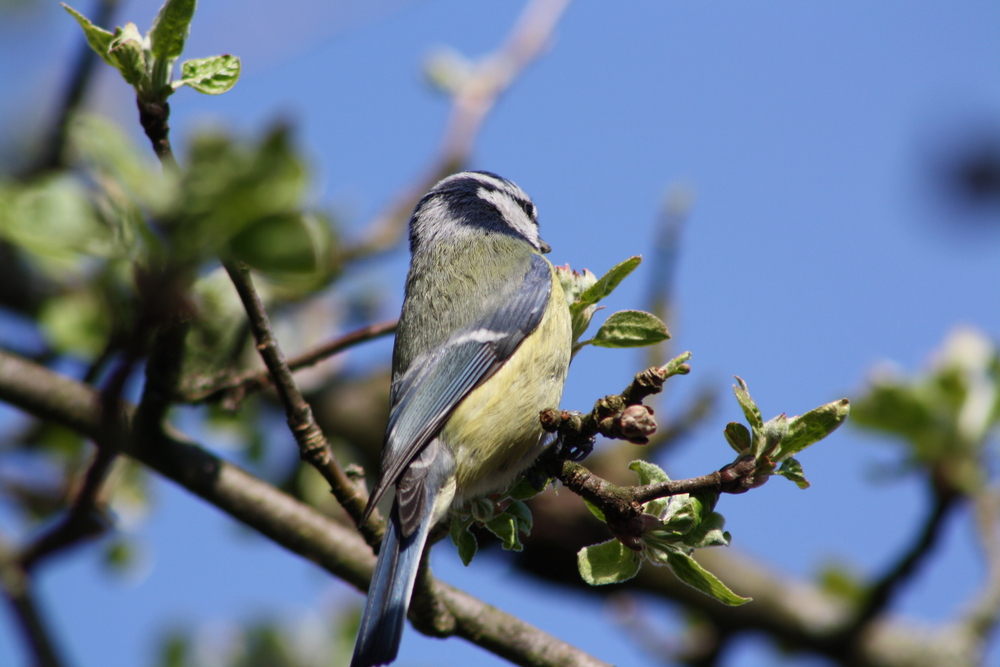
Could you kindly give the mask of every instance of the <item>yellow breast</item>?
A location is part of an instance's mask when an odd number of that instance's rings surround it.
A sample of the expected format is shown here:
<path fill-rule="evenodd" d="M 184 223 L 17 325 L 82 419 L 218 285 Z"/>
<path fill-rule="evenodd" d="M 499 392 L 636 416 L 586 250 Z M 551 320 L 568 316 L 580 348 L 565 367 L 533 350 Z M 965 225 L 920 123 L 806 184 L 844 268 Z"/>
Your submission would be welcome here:
<path fill-rule="evenodd" d="M 486 382 L 468 394 L 456 408 L 439 435 L 440 439 L 453 450 L 456 460 L 457 502 L 505 488 L 539 456 L 542 431 L 539 420 L 540 411 L 559 406 L 571 354 L 571 325 L 568 307 L 561 287 L 550 265 L 553 276 L 552 290 L 546 312 L 536 330 L 527 337 L 503 366 Z"/>

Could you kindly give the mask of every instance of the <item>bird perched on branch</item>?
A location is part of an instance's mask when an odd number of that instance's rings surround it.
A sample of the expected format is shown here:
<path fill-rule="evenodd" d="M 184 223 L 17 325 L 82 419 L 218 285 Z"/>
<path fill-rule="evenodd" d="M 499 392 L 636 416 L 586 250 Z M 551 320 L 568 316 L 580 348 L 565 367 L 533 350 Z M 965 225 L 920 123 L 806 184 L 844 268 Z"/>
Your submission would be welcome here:
<path fill-rule="evenodd" d="M 395 660 L 417 572 L 430 528 L 447 516 L 451 507 L 465 500 L 504 489 L 537 458 L 545 443 L 539 419 L 540 410 L 558 407 L 571 355 L 571 321 L 565 297 L 552 265 L 541 255 L 551 249 L 538 235 L 537 210 L 527 195 L 514 183 L 489 172 L 462 172 L 441 180 L 419 201 L 409 222 L 411 261 L 394 347 L 390 415 L 381 462 L 381 471 L 363 516 L 365 520 L 383 495 L 394 486 L 395 494 L 354 651 L 352 667 L 383 665 Z"/>

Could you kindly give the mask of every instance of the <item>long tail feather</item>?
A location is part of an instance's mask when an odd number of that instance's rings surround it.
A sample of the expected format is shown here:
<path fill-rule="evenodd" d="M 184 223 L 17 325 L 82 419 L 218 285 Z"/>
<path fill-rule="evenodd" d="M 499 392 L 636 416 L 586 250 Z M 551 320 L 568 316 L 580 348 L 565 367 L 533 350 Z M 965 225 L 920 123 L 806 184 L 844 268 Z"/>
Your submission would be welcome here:
<path fill-rule="evenodd" d="M 351 667 L 370 667 L 388 664 L 396 658 L 416 577 L 429 529 L 429 521 L 424 521 L 409 537 L 402 537 L 398 515 L 398 508 L 394 502 L 369 591 L 352 660 Z"/>

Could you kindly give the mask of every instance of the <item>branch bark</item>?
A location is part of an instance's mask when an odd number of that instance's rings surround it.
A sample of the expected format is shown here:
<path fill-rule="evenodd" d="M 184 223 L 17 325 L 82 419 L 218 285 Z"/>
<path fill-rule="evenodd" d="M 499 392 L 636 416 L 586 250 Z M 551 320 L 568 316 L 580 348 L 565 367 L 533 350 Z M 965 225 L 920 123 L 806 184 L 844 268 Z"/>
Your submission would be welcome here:
<path fill-rule="evenodd" d="M 259 371 L 251 370 L 237 375 L 227 374 L 207 382 L 202 386 L 183 390 L 178 399 L 183 402 L 197 403 L 218 401 L 228 408 L 235 408 L 248 394 L 265 389 L 273 384 L 270 371 Z M 376 339 L 394 332 L 397 324 L 397 320 L 389 320 L 367 326 L 336 338 L 320 345 L 309 351 L 287 360 L 287 365 L 290 370 L 294 371 L 309 367 L 360 343 Z"/>
<path fill-rule="evenodd" d="M 312 410 L 296 384 L 273 333 L 264 307 L 253 286 L 249 267 L 240 262 L 225 261 L 224 265 L 246 309 L 251 330 L 257 343 L 257 348 L 274 381 L 279 398 L 285 408 L 288 425 L 298 444 L 301 458 L 315 468 L 329 484 L 334 495 L 352 518 L 369 545 L 374 547 L 380 542 L 384 528 L 377 511 L 373 511 L 366 521 L 361 521 L 368 497 L 362 483 L 357 483 L 348 476 L 334 456 L 325 436 L 313 417 Z"/>

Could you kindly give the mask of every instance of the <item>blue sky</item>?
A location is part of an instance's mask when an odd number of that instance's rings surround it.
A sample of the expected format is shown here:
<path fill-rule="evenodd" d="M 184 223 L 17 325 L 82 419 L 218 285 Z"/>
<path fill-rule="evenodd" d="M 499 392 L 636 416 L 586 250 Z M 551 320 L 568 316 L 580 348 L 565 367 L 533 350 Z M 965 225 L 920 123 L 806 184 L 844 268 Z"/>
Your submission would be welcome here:
<path fill-rule="evenodd" d="M 677 267 L 673 350 L 692 350 L 693 373 L 672 385 L 667 415 L 704 383 L 728 388 L 734 373 L 745 379 L 766 416 L 793 414 L 858 391 L 874 365 L 889 359 L 910 372 L 920 367 L 955 324 L 968 324 L 1000 338 L 1000 233 L 976 233 L 933 192 L 929 158 L 944 139 L 983 123 L 1000 132 L 1000 4 L 988 2 L 581 2 L 569 6 L 549 52 L 527 70 L 489 116 L 470 165 L 512 178 L 535 199 L 552 261 L 601 272 L 626 257 L 650 252 L 657 212 L 668 187 L 682 185 L 695 193 Z M 340 214 L 351 234 L 421 173 L 436 150 L 448 113 L 447 101 L 424 84 L 420 64 L 436 47 L 447 46 L 473 58 L 497 47 L 523 6 L 516 2 L 401 1 L 324 3 L 218 0 L 200 6 L 185 55 L 196 58 L 226 51 L 242 57 L 244 75 L 232 91 L 216 99 L 181 90 L 171 101 L 175 146 L 209 123 L 253 136 L 277 118 L 289 120 L 316 173 L 313 201 Z M 139 530 L 150 561 L 144 577 L 126 584 L 107 579 L 93 550 L 81 550 L 47 567 L 40 578 L 45 601 L 75 665 L 148 665 L 150 644 L 165 623 L 185 619 L 222 626 L 268 614 L 304 619 L 361 596 L 295 558 L 241 530 L 213 509 L 166 483 L 159 483 L 155 515 Z M 746 495 L 721 499 L 734 548 L 804 578 L 833 560 L 870 574 L 882 571 L 922 519 L 927 500 L 915 480 L 877 481 L 872 471 L 895 458 L 895 450 L 847 427 L 800 457 L 813 487 L 804 492 L 779 479 Z M 438 547 L 436 574 L 622 667 L 647 661 L 612 625 L 598 603 L 511 576 L 504 565 L 485 557 L 462 569 L 450 547 Z M 0 141 L 10 145 L 12 123 L 45 118 L 79 38 L 75 24 L 52 3 L 37 3 L 0 24 L 0 79 L 11 93 L 0 99 Z M 917 620 L 944 621 L 961 609 L 982 579 L 970 518 L 964 514 L 950 523 L 938 554 L 892 610 Z M 574 363 L 563 406 L 586 409 L 596 397 L 621 389 L 643 362 L 637 353 L 589 348 Z M 717 470 L 731 456 L 720 429 L 741 415 L 726 391 L 715 417 L 664 464 L 674 478 Z M 411 630 L 404 635 L 400 664 L 504 664 L 459 641 L 432 641 Z M 117 119 L 139 138 L 133 103 L 123 83 L 105 66 L 90 99 L 90 108 Z M 365 268 L 359 282 L 385 293 L 384 316 L 398 310 L 407 256 L 402 250 Z M 645 264 L 613 295 L 608 309 L 643 308 L 652 271 Z M 4 609 L 0 614 L 0 664 L 21 664 L 23 652 Z M 733 653 L 727 665 L 770 665 L 777 657 L 749 640 Z M 158 7 L 157 2 L 124 2 L 118 16 L 147 28 Z M 359 356 L 387 356 L 385 344 Z"/>

